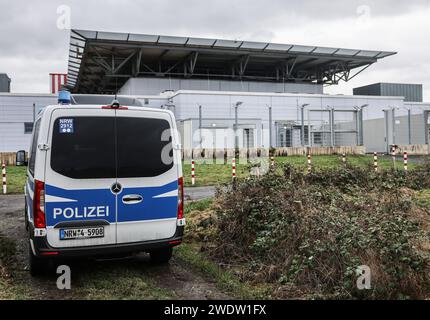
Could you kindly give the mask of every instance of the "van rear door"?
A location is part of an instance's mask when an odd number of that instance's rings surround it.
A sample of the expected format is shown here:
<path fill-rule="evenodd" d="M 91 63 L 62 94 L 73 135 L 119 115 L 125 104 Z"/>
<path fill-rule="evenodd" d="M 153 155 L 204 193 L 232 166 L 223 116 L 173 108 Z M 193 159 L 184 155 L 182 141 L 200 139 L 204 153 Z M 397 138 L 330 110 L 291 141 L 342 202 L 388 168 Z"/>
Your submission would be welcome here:
<path fill-rule="evenodd" d="M 178 191 L 178 169 L 174 158 L 172 126 L 173 121 L 169 113 L 157 111 L 143 110 L 117 110 L 116 124 L 117 134 L 117 181 L 121 186 L 121 191 L 118 195 L 117 206 L 117 243 L 125 243 L 165 239 L 171 237 L 175 234 L 177 221 Z"/>
<path fill-rule="evenodd" d="M 56 109 L 52 112 L 45 169 L 45 209 L 47 229 L 47 238 L 50 245 L 57 248 L 103 245 L 116 243 L 116 195 L 110 190 L 116 184 L 115 133 L 115 111 L 107 109 L 75 108 Z"/>

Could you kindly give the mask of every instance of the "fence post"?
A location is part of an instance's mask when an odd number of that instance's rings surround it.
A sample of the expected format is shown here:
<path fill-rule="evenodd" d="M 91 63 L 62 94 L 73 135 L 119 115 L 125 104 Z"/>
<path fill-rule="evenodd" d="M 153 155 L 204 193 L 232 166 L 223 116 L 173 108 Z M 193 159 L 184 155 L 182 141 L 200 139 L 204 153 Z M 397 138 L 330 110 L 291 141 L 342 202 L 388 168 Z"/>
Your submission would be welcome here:
<path fill-rule="evenodd" d="M 307 157 L 307 165 L 308 173 L 311 173 L 312 169 L 312 159 L 310 154 L 308 154 Z"/>
<path fill-rule="evenodd" d="M 396 169 L 396 148 L 393 144 L 392 149 L 392 154 L 393 168 Z"/>
<path fill-rule="evenodd" d="M 191 180 L 193 187 L 195 184 L 195 162 L 196 161 L 192 160 L 191 165 Z"/>
<path fill-rule="evenodd" d="M 408 170 L 408 156 L 407 152 L 404 152 L 403 157 L 404 167 L 404 171 L 407 172 Z"/>
<path fill-rule="evenodd" d="M 374 152 L 373 158 L 374 162 L 374 169 L 376 173 L 378 170 L 378 159 L 377 152 Z"/>
<path fill-rule="evenodd" d="M 232 160 L 232 179 L 234 183 L 236 179 L 236 160 L 234 157 Z"/>
<path fill-rule="evenodd" d="M 2 162 L 2 190 L 3 194 L 6 194 L 7 192 L 7 188 L 6 171 L 6 166 L 5 162 Z"/>

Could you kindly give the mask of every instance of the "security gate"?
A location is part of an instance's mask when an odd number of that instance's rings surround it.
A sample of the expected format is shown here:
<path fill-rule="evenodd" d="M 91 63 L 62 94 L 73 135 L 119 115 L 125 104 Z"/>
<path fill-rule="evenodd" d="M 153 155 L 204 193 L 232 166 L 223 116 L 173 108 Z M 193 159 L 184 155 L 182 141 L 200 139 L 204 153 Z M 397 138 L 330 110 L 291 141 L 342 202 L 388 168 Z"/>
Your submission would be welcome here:
<path fill-rule="evenodd" d="M 276 132 L 276 145 L 279 147 L 297 147 L 301 146 L 301 126 L 296 124 L 295 121 L 287 121 L 283 122 L 275 122 Z M 307 127 L 305 127 L 305 138 L 306 140 L 308 135 L 307 131 Z"/>
<path fill-rule="evenodd" d="M 343 110 L 327 109 L 325 110 L 309 110 L 307 124 L 310 135 L 309 145 L 312 146 L 322 147 L 331 146 L 352 146 L 361 145 L 363 142 L 360 134 L 361 122 L 358 110 Z"/>

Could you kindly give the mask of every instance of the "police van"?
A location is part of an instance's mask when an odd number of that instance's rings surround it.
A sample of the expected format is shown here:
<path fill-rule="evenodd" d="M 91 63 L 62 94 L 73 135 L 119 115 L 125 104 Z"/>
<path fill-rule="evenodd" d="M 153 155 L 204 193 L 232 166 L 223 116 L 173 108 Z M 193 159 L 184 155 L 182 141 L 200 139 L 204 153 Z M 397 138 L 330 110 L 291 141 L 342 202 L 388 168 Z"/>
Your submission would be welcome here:
<path fill-rule="evenodd" d="M 48 106 L 37 116 L 33 132 L 25 190 L 25 219 L 29 237 L 29 260 L 31 275 L 37 275 L 45 269 L 49 259 L 57 258 L 106 256 L 139 252 L 148 252 L 155 263 L 167 263 L 172 255 L 172 248 L 181 243 L 185 224 L 183 213 L 183 182 L 179 138 L 173 113 L 167 110 L 122 105 L 117 101 L 106 105 L 88 104 L 70 104 L 71 95 L 67 92 L 61 92 L 58 105 Z"/>

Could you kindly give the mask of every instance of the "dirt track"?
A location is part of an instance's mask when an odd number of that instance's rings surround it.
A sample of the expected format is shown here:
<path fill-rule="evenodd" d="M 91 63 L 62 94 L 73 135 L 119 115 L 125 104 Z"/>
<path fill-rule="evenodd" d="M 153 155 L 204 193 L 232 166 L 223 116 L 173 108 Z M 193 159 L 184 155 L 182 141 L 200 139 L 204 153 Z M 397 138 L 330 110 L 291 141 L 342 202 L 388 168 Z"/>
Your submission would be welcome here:
<path fill-rule="evenodd" d="M 12 195 L 10 196 L 0 196 L 0 235 L 13 241 L 16 245 L 17 252 L 15 262 L 7 266 L 9 272 L 12 276 L 9 280 L 19 294 L 32 299 L 65 299 L 90 298 L 94 299 L 119 298 L 143 299 L 148 298 L 201 299 L 229 299 L 227 295 L 219 291 L 213 282 L 204 275 L 195 272 L 186 266 L 185 263 L 173 257 L 169 265 L 161 266 L 155 266 L 150 263 L 146 254 L 141 254 L 131 257 L 113 260 L 90 260 L 76 261 L 69 264 L 72 271 L 72 290 L 58 290 L 56 286 L 56 279 L 55 268 L 48 274 L 40 278 L 35 279 L 30 276 L 28 269 L 28 262 L 27 258 L 28 244 L 24 223 L 24 208 L 23 195 Z M 157 290 L 158 294 L 151 294 Z"/>

